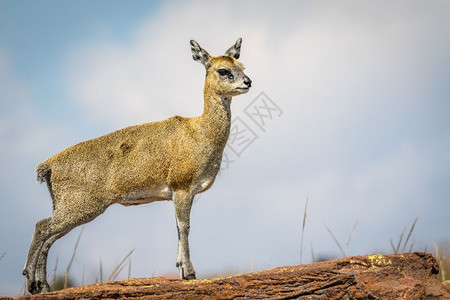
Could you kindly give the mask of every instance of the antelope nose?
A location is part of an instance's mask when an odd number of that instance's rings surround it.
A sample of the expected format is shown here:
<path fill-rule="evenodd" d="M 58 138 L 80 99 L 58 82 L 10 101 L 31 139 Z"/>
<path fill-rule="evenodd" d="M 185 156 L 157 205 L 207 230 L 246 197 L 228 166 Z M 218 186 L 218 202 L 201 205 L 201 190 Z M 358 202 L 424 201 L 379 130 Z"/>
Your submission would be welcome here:
<path fill-rule="evenodd" d="M 244 84 L 248 86 L 249 87 L 251 87 L 252 80 L 247 76 L 244 76 Z"/>

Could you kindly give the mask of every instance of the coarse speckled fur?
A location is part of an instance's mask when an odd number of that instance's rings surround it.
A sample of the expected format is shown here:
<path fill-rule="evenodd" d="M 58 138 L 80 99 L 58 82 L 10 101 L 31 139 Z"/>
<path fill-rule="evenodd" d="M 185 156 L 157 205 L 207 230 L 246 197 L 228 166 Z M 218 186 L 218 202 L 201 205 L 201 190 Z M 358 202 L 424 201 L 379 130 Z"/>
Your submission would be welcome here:
<path fill-rule="evenodd" d="M 206 190 L 212 185 L 220 167 L 223 151 L 229 135 L 231 119 L 230 105 L 232 97 L 247 92 L 251 85 L 251 80 L 243 73 L 244 67 L 238 60 L 240 54 L 241 38 L 223 56 L 212 57 L 192 39 L 191 49 L 194 60 L 201 62 L 206 67 L 206 76 L 204 88 L 204 110 L 202 116 L 191 118 L 176 116 L 163 121 L 132 126 L 75 145 L 55 155 L 37 166 L 37 180 L 46 183 L 53 201 L 53 216 L 37 222 L 24 271 L 28 290 L 32 293 L 46 292 L 50 290 L 46 278 L 47 254 L 52 244 L 75 227 L 93 220 L 112 204 L 135 205 L 161 200 L 174 200 L 179 239 L 178 246 L 177 263 L 182 279 L 195 279 L 195 271 L 190 260 L 188 239 L 190 219 L 190 212 L 194 195 Z"/>

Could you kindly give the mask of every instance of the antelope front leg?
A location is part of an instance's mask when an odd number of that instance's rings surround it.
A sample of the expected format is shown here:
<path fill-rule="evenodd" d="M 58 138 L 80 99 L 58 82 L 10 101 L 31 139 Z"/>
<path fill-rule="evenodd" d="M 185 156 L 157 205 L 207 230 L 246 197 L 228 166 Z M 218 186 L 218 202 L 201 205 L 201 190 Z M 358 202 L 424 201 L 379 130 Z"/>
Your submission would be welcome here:
<path fill-rule="evenodd" d="M 193 196 L 188 192 L 180 191 L 176 191 L 173 196 L 173 200 L 175 207 L 177 226 L 178 233 L 178 237 L 177 260 L 176 265 L 179 269 L 180 273 L 180 277 L 183 279 L 195 279 L 195 271 L 193 266 L 190 260 L 189 243 L 188 238 L 190 227 L 190 213 L 192 205 Z"/>

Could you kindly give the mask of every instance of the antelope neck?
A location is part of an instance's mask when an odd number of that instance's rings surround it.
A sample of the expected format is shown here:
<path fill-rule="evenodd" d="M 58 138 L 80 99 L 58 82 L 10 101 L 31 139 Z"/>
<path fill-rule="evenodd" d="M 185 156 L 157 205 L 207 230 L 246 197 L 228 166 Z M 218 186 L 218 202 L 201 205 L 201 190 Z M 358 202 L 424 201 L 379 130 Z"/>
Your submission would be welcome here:
<path fill-rule="evenodd" d="M 205 87 L 204 102 L 204 109 L 203 113 L 200 117 L 201 121 L 201 126 L 205 133 L 207 137 L 221 143 L 225 146 L 229 135 L 231 123 L 231 112 L 230 107 L 231 101 L 231 97 L 227 97 L 221 96 L 213 92 L 206 91 Z"/>

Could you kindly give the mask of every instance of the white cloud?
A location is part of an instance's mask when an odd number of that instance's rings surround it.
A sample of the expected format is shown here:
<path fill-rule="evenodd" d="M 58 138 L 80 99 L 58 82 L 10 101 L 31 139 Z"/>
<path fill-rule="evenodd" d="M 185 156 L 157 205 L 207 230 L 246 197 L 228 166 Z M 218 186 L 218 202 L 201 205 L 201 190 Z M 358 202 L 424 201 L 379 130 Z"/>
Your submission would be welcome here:
<path fill-rule="evenodd" d="M 187 3 L 169 3 L 161 9 L 160 13 L 142 24 L 129 45 L 123 45 L 108 41 L 101 41 L 95 44 L 83 45 L 73 50 L 68 71 L 69 84 L 74 100 L 82 105 L 94 119 L 111 124 L 123 126 L 138 122 L 154 121 L 177 114 L 192 115 L 200 115 L 203 107 L 202 93 L 203 89 L 204 67 L 192 60 L 189 39 L 196 39 L 211 55 L 222 55 L 241 35 L 244 39 L 242 54 L 243 61 L 253 62 L 254 68 L 248 68 L 251 75 L 266 72 L 268 64 L 272 64 L 268 35 L 264 19 L 259 20 L 256 15 L 252 15 L 254 24 L 250 27 L 244 13 L 238 13 L 228 4 L 194 2 Z M 247 3 L 241 3 L 243 9 L 252 7 Z M 219 40 L 216 33 L 220 33 Z"/>

